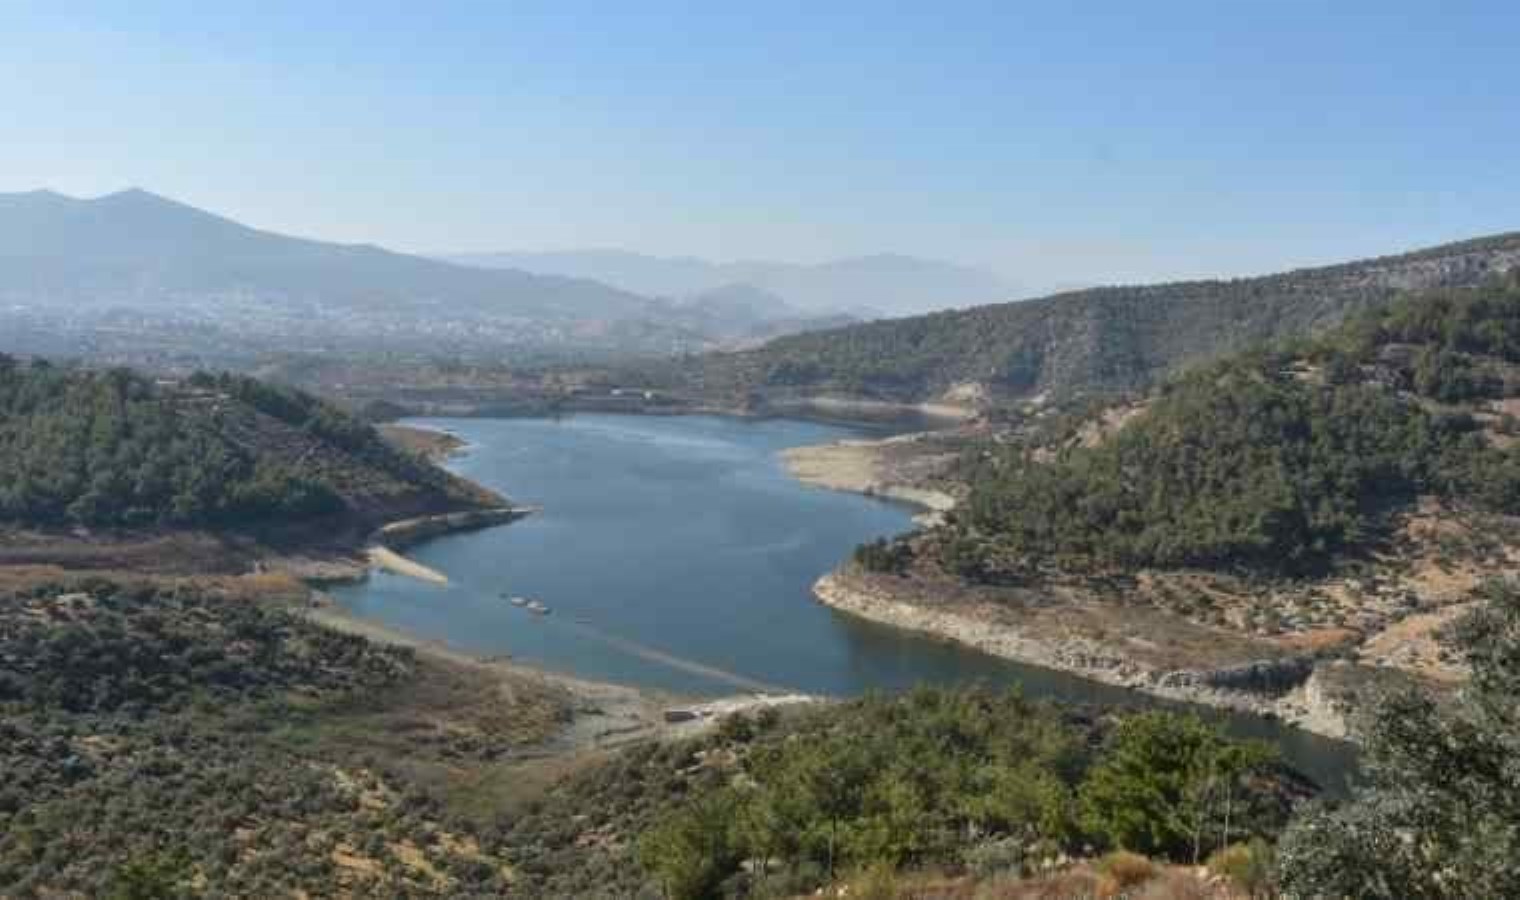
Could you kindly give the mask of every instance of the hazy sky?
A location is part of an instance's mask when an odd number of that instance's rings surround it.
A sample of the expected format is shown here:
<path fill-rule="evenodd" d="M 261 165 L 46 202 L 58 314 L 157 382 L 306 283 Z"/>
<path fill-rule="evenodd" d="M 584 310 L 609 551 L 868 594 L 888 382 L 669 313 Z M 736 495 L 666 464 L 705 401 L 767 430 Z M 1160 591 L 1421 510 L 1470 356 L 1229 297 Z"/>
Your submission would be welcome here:
<path fill-rule="evenodd" d="M 269 229 L 418 251 L 616 247 L 663 254 L 811 259 L 889 250 L 985 264 L 1026 285 L 1242 273 L 1395 250 L 1520 226 L 1520 3 L 1159 3 L 1078 4 L 826 2 L 558 3 L 257 3 L 229 13 L 202 3 L 0 3 L 0 191 L 46 187 L 89 196 L 135 184 Z"/>

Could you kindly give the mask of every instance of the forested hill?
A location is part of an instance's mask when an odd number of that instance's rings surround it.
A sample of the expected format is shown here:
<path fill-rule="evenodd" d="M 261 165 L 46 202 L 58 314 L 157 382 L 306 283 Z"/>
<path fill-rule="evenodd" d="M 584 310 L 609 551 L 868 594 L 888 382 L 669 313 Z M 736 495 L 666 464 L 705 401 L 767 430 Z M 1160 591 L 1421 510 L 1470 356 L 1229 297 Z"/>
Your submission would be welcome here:
<path fill-rule="evenodd" d="M 730 396 L 838 393 L 901 401 L 930 400 L 959 385 L 983 385 L 992 397 L 1059 396 L 1140 388 L 1187 363 L 1273 339 L 1310 332 L 1338 323 L 1354 311 L 1376 306 L 1405 291 L 1476 285 L 1496 273 L 1520 267 L 1520 233 L 1510 233 L 1400 255 L 1254 278 L 1091 289 L 1038 299 L 872 323 L 778 339 L 753 352 L 706 355 L 690 361 L 680 377 L 705 394 Z"/>
<path fill-rule="evenodd" d="M 1520 498 L 1520 275 L 1487 286 L 1411 297 L 1361 316 L 1320 338 L 1246 353 L 1197 369 L 1165 385 L 1108 439 L 989 451 L 977 460 L 969 503 L 954 514 L 942 547 L 949 567 L 975 578 L 1023 578 L 1040 565 L 1247 569 L 1292 573 L 1318 568 L 1342 553 L 1361 554 L 1422 496 L 1437 502 L 1448 520 L 1471 519 L 1475 533 L 1512 541 Z M 875 548 L 866 562 L 897 564 Z"/>
<path fill-rule="evenodd" d="M 198 375 L 186 382 L 154 382 L 124 369 L 99 372 L 56 368 L 40 360 L 23 364 L 0 354 L 0 521 L 39 526 L 166 526 L 226 527 L 302 521 L 339 514 L 365 521 L 475 507 L 493 499 L 430 464 L 385 444 L 370 426 L 307 394 L 242 377 Z"/>

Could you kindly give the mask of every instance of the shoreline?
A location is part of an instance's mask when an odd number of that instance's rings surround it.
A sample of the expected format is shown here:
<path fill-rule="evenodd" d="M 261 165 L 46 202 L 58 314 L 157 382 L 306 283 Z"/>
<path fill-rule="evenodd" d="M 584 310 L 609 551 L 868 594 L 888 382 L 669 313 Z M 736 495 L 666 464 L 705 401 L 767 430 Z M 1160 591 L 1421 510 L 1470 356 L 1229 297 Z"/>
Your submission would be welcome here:
<path fill-rule="evenodd" d="M 328 596 L 313 590 L 314 602 L 298 613 L 316 624 L 383 644 L 405 647 L 446 663 L 482 670 L 507 679 L 525 679 L 565 691 L 571 700 L 572 718 L 554 741 L 559 751 L 607 749 L 645 739 L 670 740 L 696 736 L 716 726 L 727 715 L 760 710 L 831 702 L 824 697 L 794 692 L 788 693 L 749 692 L 715 697 L 697 697 L 620 683 L 601 681 L 513 660 L 505 656 L 483 657 L 347 612 Z"/>
<path fill-rule="evenodd" d="M 1225 711 L 1262 716 L 1328 739 L 1346 740 L 1349 729 L 1343 712 L 1336 707 L 1322 667 L 1296 660 L 1257 659 L 1221 669 L 1159 669 L 1145 665 L 1119 649 L 1072 633 L 1063 644 L 1021 632 L 1019 628 L 954 611 L 876 595 L 850 584 L 847 560 L 813 584 L 814 598 L 830 608 L 880 624 L 951 642 L 1009 661 L 1030 665 L 1171 701 L 1191 703 Z M 924 510 L 913 521 L 921 527 L 936 527 L 958 501 L 946 492 L 904 484 L 892 478 L 884 457 L 893 444 L 917 440 L 921 435 L 909 434 L 882 439 L 850 439 L 783 450 L 780 455 L 788 472 L 800 482 L 817 487 L 904 502 Z M 1216 685 L 1220 682 L 1249 681 L 1256 677 L 1285 678 L 1294 683 L 1286 690 L 1275 694 Z"/>
<path fill-rule="evenodd" d="M 1280 661 L 1247 662 L 1240 669 L 1160 670 L 1134 660 L 1120 650 L 1076 635 L 1062 644 L 1020 633 L 1018 629 L 948 610 L 936 610 L 851 589 L 842 571 L 849 565 L 844 561 L 839 569 L 823 576 L 812 588 L 816 599 L 834 609 L 893 627 L 951 641 L 991 655 L 1168 700 L 1186 702 L 1229 711 L 1263 716 L 1323 737 L 1345 740 L 1347 727 L 1311 666 L 1288 690 L 1273 694 L 1216 686 L 1233 678 L 1251 678 L 1269 669 L 1275 679 Z M 786 448 L 779 454 L 789 474 L 805 485 L 904 502 L 922 510 L 914 522 L 932 528 L 958 501 L 947 492 L 903 484 L 892 478 L 884 455 L 894 446 L 920 439 L 921 432 L 876 439 L 845 439 L 826 444 Z M 471 526 L 447 515 L 399 523 L 381 530 L 381 535 L 397 539 L 396 547 Z M 390 541 L 381 539 L 382 558 L 399 564 L 401 573 L 446 585 L 447 576 L 393 553 Z M 505 508 L 493 512 L 504 517 L 496 525 L 532 511 Z"/>
<path fill-rule="evenodd" d="M 362 552 L 368 563 L 354 580 L 361 580 L 376 569 L 442 586 L 450 584 L 447 574 L 411 559 L 401 552 L 405 548 L 442 536 L 504 525 L 540 511 L 537 507 L 508 506 L 410 518 L 383 525 Z"/>
<path fill-rule="evenodd" d="M 942 523 L 944 515 L 958 504 L 957 498 L 944 491 L 899 483 L 887 472 L 883 455 L 891 446 L 918 440 L 923 433 L 912 433 L 881 439 L 846 439 L 824 444 L 788 448 L 780 452 L 781 460 L 790 475 L 803 484 L 825 489 L 888 499 L 908 504 L 920 510 L 913 520 L 920 526 L 929 527 Z"/>
<path fill-rule="evenodd" d="M 432 426 L 416 424 L 417 419 L 552 419 L 578 415 L 623 415 L 647 417 L 709 416 L 747 421 L 790 420 L 846 427 L 868 432 L 894 429 L 905 421 L 914 421 L 919 432 L 950 429 L 973 421 L 983 413 L 976 407 L 934 402 L 908 403 L 860 399 L 821 397 L 770 400 L 757 407 L 682 401 L 663 403 L 637 399 L 583 398 L 545 406 L 514 407 L 487 403 L 425 403 L 412 407 L 388 426 L 429 432 L 455 439 L 459 437 Z M 463 442 L 447 456 L 468 452 L 469 442 Z"/>
<path fill-rule="evenodd" d="M 367 548 L 365 552 L 371 571 L 376 569 L 442 586 L 449 585 L 449 578 L 443 573 L 412 560 L 384 546 L 377 545 Z"/>
<path fill-rule="evenodd" d="M 1019 629 L 949 610 L 936 610 L 897 598 L 880 596 L 852 583 L 841 569 L 821 577 L 812 589 L 817 601 L 835 610 L 880 624 L 956 643 L 1003 659 L 1073 675 L 1102 684 L 1128 689 L 1161 699 L 1262 716 L 1328 739 L 1348 740 L 1348 728 L 1343 714 L 1333 706 L 1321 667 L 1311 665 L 1305 673 L 1300 662 L 1292 660 L 1262 660 L 1228 668 L 1162 670 L 1141 665 L 1115 649 L 1086 638 L 1074 636 L 1063 646 L 1022 633 Z M 1279 694 L 1215 686 L 1212 682 L 1258 678 L 1287 677 L 1298 682 Z"/>
<path fill-rule="evenodd" d="M 394 445 L 423 457 L 435 464 L 441 464 L 452 458 L 468 452 L 470 445 L 460 437 L 446 430 L 419 424 L 403 424 L 392 422 L 375 426 L 382 437 Z"/>

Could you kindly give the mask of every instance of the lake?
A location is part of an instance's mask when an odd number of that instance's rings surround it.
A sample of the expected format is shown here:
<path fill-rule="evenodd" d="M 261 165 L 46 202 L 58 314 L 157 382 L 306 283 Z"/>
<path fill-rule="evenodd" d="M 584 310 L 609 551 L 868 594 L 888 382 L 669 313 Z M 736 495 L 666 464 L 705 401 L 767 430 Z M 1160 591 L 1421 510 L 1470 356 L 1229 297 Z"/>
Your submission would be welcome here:
<path fill-rule="evenodd" d="M 409 556 L 450 576 L 446 587 L 383 572 L 332 593 L 352 613 L 477 654 L 496 655 L 586 677 L 698 696 L 749 690 L 798 691 L 839 696 L 906 688 L 918 683 L 1019 682 L 1029 695 L 1103 704 L 1151 702 L 1133 693 L 848 617 L 814 601 L 810 586 L 865 540 L 909 530 L 913 509 L 879 499 L 809 487 L 790 477 L 778 456 L 782 449 L 861 435 L 845 427 L 801 421 L 585 414 L 559 419 L 416 419 L 406 424 L 450 430 L 470 444 L 449 468 L 542 512 L 507 526 L 443 537 L 409 549 Z M 1251 716 L 1223 716 L 1234 732 L 1274 740 L 1303 771 L 1337 788 L 1352 759 L 1349 747 Z M 506 601 L 519 595 L 544 601 L 552 614 L 540 617 Z"/>

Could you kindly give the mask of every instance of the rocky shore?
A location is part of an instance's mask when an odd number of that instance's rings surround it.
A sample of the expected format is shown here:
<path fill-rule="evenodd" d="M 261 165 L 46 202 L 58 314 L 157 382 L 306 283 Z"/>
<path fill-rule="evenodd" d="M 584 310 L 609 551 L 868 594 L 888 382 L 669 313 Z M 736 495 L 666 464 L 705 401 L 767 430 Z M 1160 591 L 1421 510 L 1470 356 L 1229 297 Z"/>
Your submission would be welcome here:
<path fill-rule="evenodd" d="M 382 527 L 375 535 L 375 543 L 394 551 L 443 535 L 496 526 L 514 521 L 536 512 L 536 508 L 508 506 L 418 517 L 395 522 Z"/>
<path fill-rule="evenodd" d="M 924 479 L 897 470 L 904 464 L 898 460 L 905 457 L 919 468 L 932 468 L 944 462 L 938 455 L 917 454 L 915 445 L 926 438 L 926 434 L 918 433 L 877 440 L 841 440 L 829 444 L 791 448 L 782 452 L 782 460 L 793 477 L 804 483 L 832 490 L 858 493 L 897 500 L 920 507 L 925 511 L 915 519 L 920 525 L 931 526 L 940 522 L 944 513 L 954 508 L 958 500 L 948 492 L 923 485 Z"/>
<path fill-rule="evenodd" d="M 1057 640 L 978 615 L 963 607 L 922 602 L 874 588 L 868 579 L 855 576 L 845 567 L 820 579 L 813 588 L 819 601 L 831 607 L 875 622 L 951 640 L 995 656 L 1068 673 L 1161 698 L 1274 717 L 1323 736 L 1340 739 L 1347 737 L 1347 725 L 1337 691 L 1327 690 L 1321 667 L 1308 658 L 1295 656 L 1276 657 L 1208 668 L 1162 668 L 1146 664 L 1108 641 L 1068 631 Z"/>
<path fill-rule="evenodd" d="M 498 507 L 413 518 L 391 523 L 379 529 L 365 554 L 372 567 L 437 584 L 448 584 L 448 575 L 409 559 L 400 552 L 404 548 L 442 535 L 480 529 L 508 523 L 532 514 L 537 509 L 530 507 Z"/>

